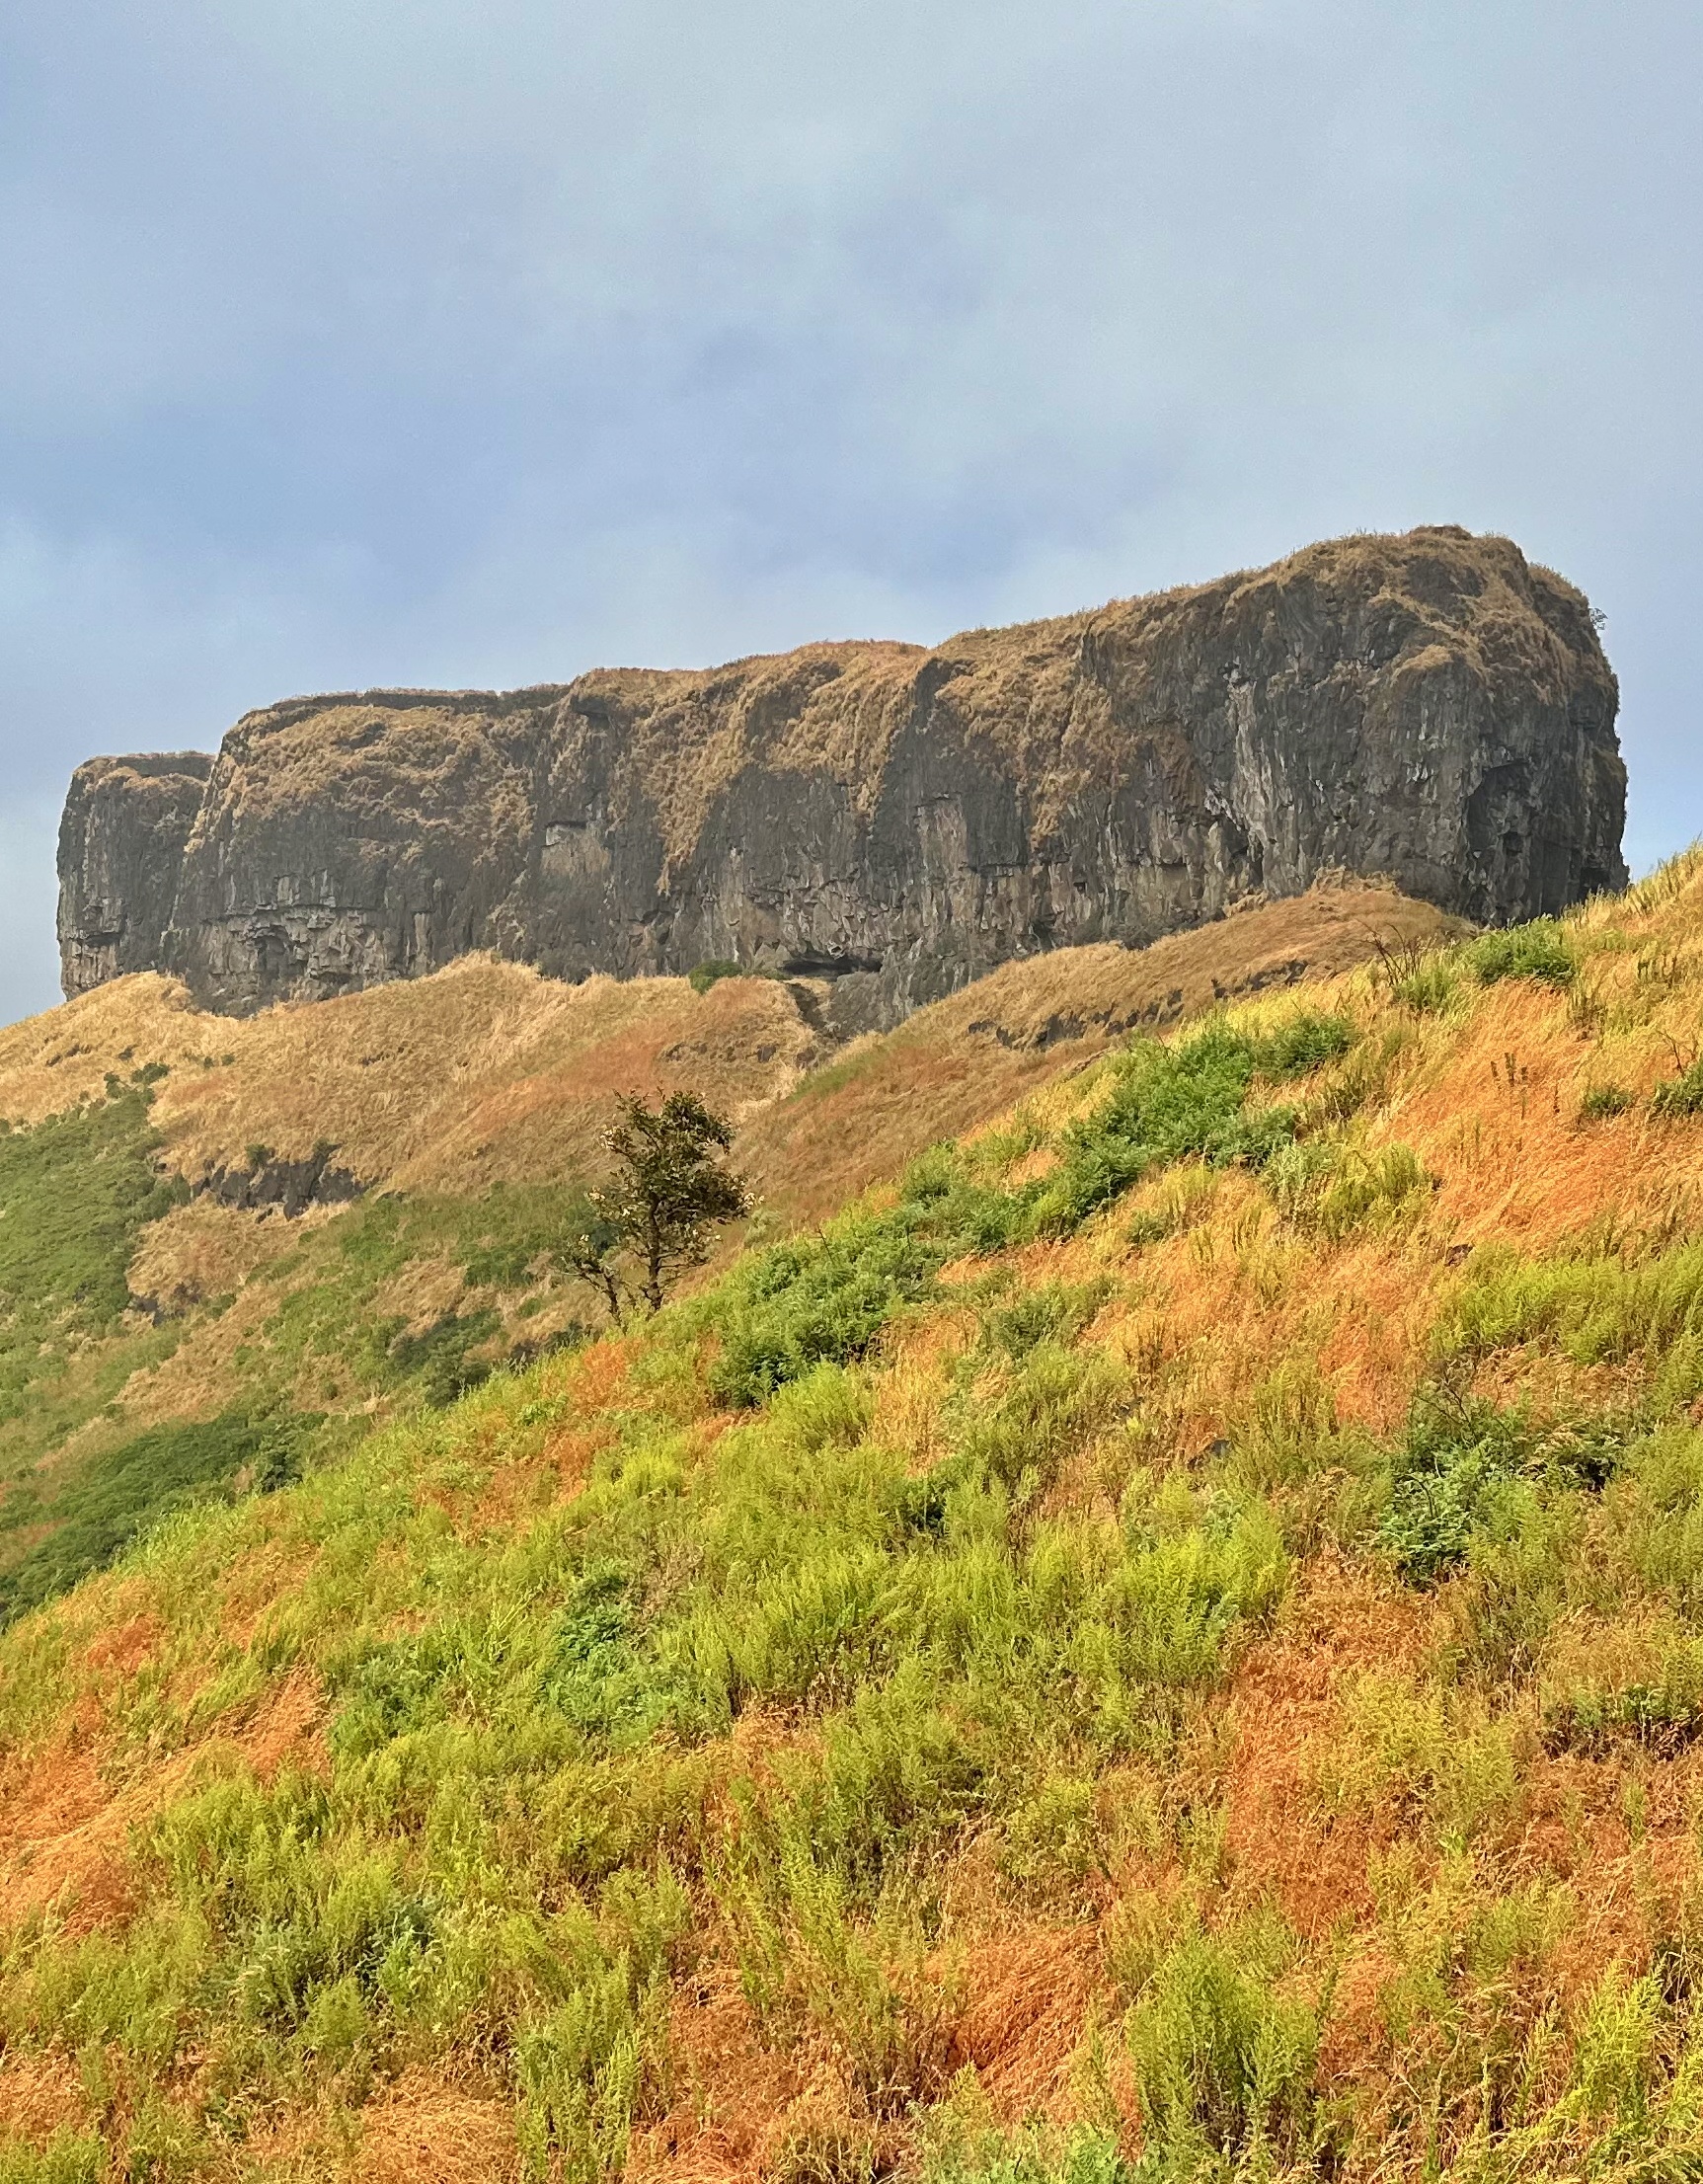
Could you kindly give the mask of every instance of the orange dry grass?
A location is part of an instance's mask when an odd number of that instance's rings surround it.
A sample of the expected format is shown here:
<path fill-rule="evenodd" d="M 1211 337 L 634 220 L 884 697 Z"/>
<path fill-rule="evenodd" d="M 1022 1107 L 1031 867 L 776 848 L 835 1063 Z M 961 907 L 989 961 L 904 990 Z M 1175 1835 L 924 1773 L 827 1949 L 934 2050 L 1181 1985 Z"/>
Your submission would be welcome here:
<path fill-rule="evenodd" d="M 107 984 L 65 1004 L 0 1030 L 0 1115 L 19 1123 L 32 1123 L 103 1093 L 107 1071 L 125 1073 L 149 1060 L 164 1060 L 175 1072 L 198 1063 L 202 1054 L 223 1055 L 239 1026 L 196 1012 L 185 987 L 157 974 L 140 974 Z"/>
<path fill-rule="evenodd" d="M 1480 996 L 1466 1025 L 1432 1037 L 1444 1049 L 1436 1065 L 1419 1071 L 1379 1120 L 1376 1139 L 1409 1144 L 1439 1182 L 1433 1218 L 1463 1243 L 1506 1242 L 1534 1253 L 1551 1247 L 1611 1213 L 1632 1228 L 1662 1225 L 1703 1193 L 1703 1131 L 1693 1122 L 1654 1120 L 1639 1113 L 1581 1126 L 1578 1105 L 1590 1084 L 1611 1074 L 1642 1094 L 1674 1070 L 1659 1019 L 1610 1073 L 1595 1049 L 1570 1022 L 1567 997 L 1510 980 Z M 1695 1019 L 1695 1003 L 1677 1000 L 1662 1014 Z"/>
<path fill-rule="evenodd" d="M 1094 1328 L 1099 1342 L 1126 1362 L 1163 1412 L 1177 1453 L 1196 1455 L 1242 1416 L 1279 1362 L 1296 1358 L 1315 1362 L 1341 1421 L 1386 1432 L 1401 1418 L 1426 1367 L 1441 1253 L 1422 1238 L 1370 1238 L 1323 1248 L 1281 1236 L 1251 1180 L 1229 1177 L 1221 1187 L 1224 1209 L 1212 1222 L 1140 1253 L 1138 1283 L 1106 1306 Z M 1235 1212 L 1252 1210 L 1261 1217 L 1240 1250 L 1231 1239 Z"/>
<path fill-rule="evenodd" d="M 118 1789 L 105 1775 L 106 1743 L 100 1699 L 86 1690 L 59 1723 L 51 1742 L 30 1761 L 14 1761 L 0 1797 L 0 1919 L 9 1924 L 52 1905 L 73 1933 L 123 1920 L 131 1908 L 125 1847 L 131 1828 L 157 1811 L 176 1793 L 194 1767 L 215 1749 L 231 1752 L 265 1782 L 286 1758 L 311 1762 L 322 1759 L 316 1729 L 322 1708 L 315 1682 L 300 1671 L 275 1685 L 254 1707 L 248 1720 L 144 1770 Z"/>
<path fill-rule="evenodd" d="M 991 1122 L 1038 1088 L 1080 1068 L 1137 1026 L 1163 1027 L 1222 1001 L 1339 975 L 1370 959 L 1380 946 L 1439 940 L 1456 927 L 1439 912 L 1380 886 L 1320 886 L 1299 898 L 1252 904 L 1208 925 L 1133 951 L 1110 944 L 1055 951 L 1005 965 L 950 998 L 921 1011 L 892 1035 L 849 1049 L 818 1089 L 809 1085 L 750 1124 L 739 1154 L 768 1200 L 799 1218 L 819 1219 L 942 1136 L 965 1135 Z"/>
<path fill-rule="evenodd" d="M 5 2147 L 8 2134 L 27 2143 L 41 2144 L 58 2131 L 87 2129 L 95 2118 L 79 2071 L 70 2058 L 51 2052 L 27 2053 L 14 2050 L 0 2056 L 0 2147 Z"/>
<path fill-rule="evenodd" d="M 871 1431 L 874 1438 L 905 1456 L 913 1473 L 924 1471 L 946 1450 L 942 1408 L 951 1387 L 953 1365 L 975 1340 L 976 1322 L 972 1312 L 952 1307 L 918 1318 L 883 1342 L 883 1370 L 875 1384 Z"/>
<path fill-rule="evenodd" d="M 805 2110 L 824 2108 L 843 2115 L 847 2104 L 843 2077 L 828 2060 L 798 2049 L 782 2052 L 765 2041 L 733 1968 L 714 1965 L 689 1985 L 677 1987 L 670 2006 L 669 2045 L 674 2094 L 665 2117 L 635 2135 L 626 2174 L 636 2182 L 663 2176 L 689 2184 L 722 2184 L 762 2176 Z"/>
<path fill-rule="evenodd" d="M 1298 1933 L 1319 1940 L 1345 1919 L 1359 1921 L 1374 1908 L 1367 1868 L 1369 1855 L 1395 1838 L 1396 1815 L 1327 1814 L 1312 1792 L 1320 1761 L 1340 1729 L 1339 1694 L 1346 1679 L 1367 1670 L 1419 1664 L 1436 1642 L 1438 1621 L 1432 1603 L 1378 1577 L 1326 1561 L 1309 1567 L 1285 1602 L 1273 1635 L 1250 1650 L 1237 1671 L 1232 1688 L 1238 1737 L 1225 1785 L 1227 1853 L 1230 1859 L 1232 1900 L 1255 1904 L 1275 1900 Z"/>
<path fill-rule="evenodd" d="M 998 2122 L 1013 2127 L 1035 2116 L 1059 2124 L 1074 2121 L 1079 2107 L 1071 2085 L 1072 2069 L 1095 2014 L 1112 2015 L 1115 2000 L 1102 1973 L 1095 1929 L 1085 1926 L 1054 1928 L 1021 1923 L 970 1947 L 963 1967 L 963 1985 L 968 1998 L 955 2029 L 950 2066 L 970 2065 Z"/>
<path fill-rule="evenodd" d="M 364 2107 L 359 2147 L 347 2173 L 375 2184 L 510 2184 L 522 2175 L 513 2112 L 509 2103 L 463 2088 L 424 2068 L 411 2069 Z"/>

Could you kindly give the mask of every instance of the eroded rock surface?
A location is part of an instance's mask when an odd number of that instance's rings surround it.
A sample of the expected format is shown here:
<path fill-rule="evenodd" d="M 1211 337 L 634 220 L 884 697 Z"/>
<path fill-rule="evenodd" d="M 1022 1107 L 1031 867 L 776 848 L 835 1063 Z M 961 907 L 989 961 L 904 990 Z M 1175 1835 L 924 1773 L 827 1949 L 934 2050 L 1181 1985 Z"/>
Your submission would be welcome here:
<path fill-rule="evenodd" d="M 58 856 L 60 891 L 58 926 L 63 987 L 68 997 L 122 975 L 159 967 L 179 886 L 185 846 L 199 812 L 214 759 L 200 751 L 89 760 L 74 775 L 61 822 Z"/>
<path fill-rule="evenodd" d="M 181 974 L 203 1003 L 236 1012 L 418 974 L 484 947 L 565 976 L 679 972 L 716 958 L 830 985 L 833 1029 L 885 1024 L 1011 957 L 1097 939 L 1138 944 L 1202 921 L 1253 891 L 1294 895 L 1330 869 L 1390 876 L 1403 890 L 1479 921 L 1512 921 L 1623 884 L 1624 772 L 1614 733 L 1617 690 L 1583 594 L 1503 540 L 1443 527 L 1315 545 L 1269 569 L 1018 628 L 966 633 L 933 650 L 888 643 L 826 644 L 703 671 L 597 670 L 570 684 L 503 694 L 383 692 L 291 701 L 245 717 L 224 741 L 178 857 L 172 827 L 128 813 L 164 760 L 94 761 L 75 781 L 61 843 L 66 992 L 144 964 Z M 114 902 L 123 905 L 121 940 L 99 940 Z"/>

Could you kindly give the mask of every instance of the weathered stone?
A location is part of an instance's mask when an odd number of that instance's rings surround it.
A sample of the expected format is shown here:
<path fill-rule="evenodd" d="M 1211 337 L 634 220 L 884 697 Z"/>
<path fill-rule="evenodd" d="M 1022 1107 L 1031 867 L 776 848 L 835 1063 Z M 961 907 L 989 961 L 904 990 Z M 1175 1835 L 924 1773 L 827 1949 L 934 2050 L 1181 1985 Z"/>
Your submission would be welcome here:
<path fill-rule="evenodd" d="M 74 774 L 61 821 L 58 854 L 60 890 L 58 928 L 64 993 L 68 998 L 114 977 L 158 967 L 180 877 L 184 849 L 199 810 L 213 762 L 208 753 L 191 752 L 90 760 Z"/>
<path fill-rule="evenodd" d="M 433 970 L 470 948 L 491 948 L 564 976 L 678 972 L 720 958 L 829 987 L 823 1017 L 840 1031 L 889 1022 L 1010 957 L 1096 939 L 1137 944 L 1211 917 L 1248 893 L 1296 894 L 1331 868 L 1387 875 L 1406 891 L 1483 922 L 1519 919 L 1623 884 L 1624 774 L 1614 731 L 1617 691 L 1583 595 L 1506 541 L 1442 527 L 1316 545 L 1268 570 L 1014 629 L 967 633 L 932 651 L 886 643 L 821 645 L 705 671 L 596 671 L 571 684 L 503 694 L 387 692 L 292 701 L 244 718 L 225 740 L 175 875 L 130 872 L 136 843 L 164 865 L 169 845 L 104 799 L 74 792 L 62 844 L 63 932 L 86 930 L 88 875 L 135 905 L 163 903 L 146 961 L 182 974 L 201 1001 L 235 1012 Z M 67 991 L 96 959 L 86 947 L 66 961 Z"/>

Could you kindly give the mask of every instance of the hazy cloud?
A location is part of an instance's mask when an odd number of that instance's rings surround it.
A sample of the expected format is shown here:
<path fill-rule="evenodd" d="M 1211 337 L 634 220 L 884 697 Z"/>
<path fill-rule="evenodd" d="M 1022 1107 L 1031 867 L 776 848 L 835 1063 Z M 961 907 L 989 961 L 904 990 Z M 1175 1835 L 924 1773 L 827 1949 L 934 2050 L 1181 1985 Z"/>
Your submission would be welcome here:
<path fill-rule="evenodd" d="M 795 4 L 421 0 L 265 8 L 232 0 L 13 0 L 0 33 L 0 897 L 15 942 L 0 973 L 0 1018 L 52 999 L 50 825 L 69 766 L 91 751 L 212 741 L 239 711 L 289 691 L 390 681 L 519 684 L 609 661 L 696 662 L 831 634 L 939 635 L 1258 562 L 1320 534 L 1444 518 L 1509 531 L 1605 607 L 1635 790 L 1630 851 L 1644 862 L 1703 829 L 1703 786 L 1687 741 L 1703 553 L 1703 344 L 1695 206 L 1703 193 L 1694 110 L 1703 22 L 1688 5 L 1347 6 L 1312 0 Z"/>

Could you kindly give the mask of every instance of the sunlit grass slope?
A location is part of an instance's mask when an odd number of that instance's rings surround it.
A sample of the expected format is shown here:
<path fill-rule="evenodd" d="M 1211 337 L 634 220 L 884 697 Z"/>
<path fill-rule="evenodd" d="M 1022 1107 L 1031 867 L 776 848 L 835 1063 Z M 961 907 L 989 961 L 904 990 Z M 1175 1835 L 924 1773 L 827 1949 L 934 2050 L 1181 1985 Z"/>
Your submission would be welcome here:
<path fill-rule="evenodd" d="M 180 1511 L 121 1562 L 0 1637 L 0 2111 L 12 2136 L 0 2178 L 594 2177 L 1113 2184 L 1131 2176 L 1682 2177 L 1703 2166 L 1703 857 L 1562 922 L 1420 949 L 1122 1043 L 962 1138 L 932 1146 L 822 1227 L 755 1248 L 645 1328 L 503 1373 L 447 1409 L 415 1411 L 264 1494 Z"/>
<path fill-rule="evenodd" d="M 234 1022 L 196 1011 L 184 989 L 152 975 L 126 978 L 0 1034 L 0 1622 L 55 1595 L 185 1502 L 278 1483 L 421 1399 L 442 1406 L 498 1365 L 537 1357 L 601 1325 L 599 1299 L 560 1272 L 550 1249 L 600 1155 L 616 1093 L 692 1089 L 736 1120 L 769 1233 L 837 1207 L 933 1140 L 997 1115 L 1023 1092 L 1094 1057 L 1132 1023 L 1168 1020 L 1222 993 L 1292 982 L 1443 930 L 1438 912 L 1378 888 L 1354 883 L 1260 906 L 1144 951 L 1088 947 L 1007 970 L 820 1068 L 822 987 L 754 978 L 549 981 L 524 968 L 472 958 L 434 976 Z M 333 1202 L 300 1204 L 304 1180 L 330 1171 Z"/>

